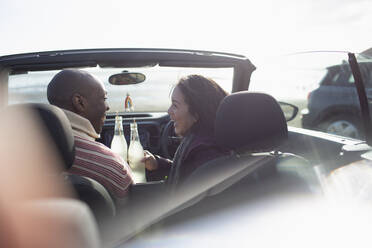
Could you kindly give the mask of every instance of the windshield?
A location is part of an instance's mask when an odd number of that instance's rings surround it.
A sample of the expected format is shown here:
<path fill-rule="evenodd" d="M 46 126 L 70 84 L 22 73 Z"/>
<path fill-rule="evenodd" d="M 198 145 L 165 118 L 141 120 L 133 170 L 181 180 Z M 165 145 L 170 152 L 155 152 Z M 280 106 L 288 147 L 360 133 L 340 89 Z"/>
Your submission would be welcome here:
<path fill-rule="evenodd" d="M 254 91 L 265 92 L 275 97 L 277 101 L 291 104 L 298 108 L 298 112 L 294 119 L 288 121 L 288 126 L 308 129 L 330 133 L 341 136 L 358 139 L 365 140 L 365 132 L 362 124 L 360 106 L 355 85 L 355 81 L 349 65 L 347 52 L 305 52 L 280 56 L 274 56 L 255 64 L 257 68 L 253 73 L 248 91 Z M 192 74 L 200 74 L 212 78 L 228 92 L 232 92 L 232 84 L 234 72 L 233 68 L 202 68 L 168 67 L 152 66 L 154 67 L 124 68 L 81 68 L 97 76 L 104 83 L 108 94 L 109 114 L 120 113 L 124 112 L 124 101 L 127 94 L 131 96 L 134 106 L 134 112 L 166 112 L 170 104 L 169 96 L 173 87 L 181 77 Z M 9 95 L 8 100 L 9 104 L 27 102 L 47 102 L 46 95 L 46 88 L 53 76 L 60 71 L 44 71 L 30 72 L 26 74 L 13 75 L 9 76 Z M 147 79 L 142 83 L 133 85 L 112 85 L 108 83 L 109 76 L 124 71 L 143 73 Z M 368 54 L 359 54 L 357 57 L 368 97 L 370 97 L 372 81 L 371 76 L 372 63 Z M 281 105 L 287 121 L 293 112 L 293 108 L 286 105 Z"/>
<path fill-rule="evenodd" d="M 108 95 L 108 103 L 110 107 L 109 113 L 124 112 L 124 101 L 128 93 L 131 97 L 134 105 L 134 112 L 166 112 L 170 104 L 170 100 L 169 96 L 172 88 L 178 81 L 182 77 L 192 74 L 200 74 L 213 79 L 227 92 L 231 92 L 232 86 L 233 68 L 193 68 L 171 67 L 164 67 L 154 66 L 156 67 L 142 68 L 102 68 L 98 67 L 94 68 L 80 68 L 91 73 L 100 79 L 105 85 Z M 53 77 L 59 70 L 47 71 L 30 72 L 27 74 L 13 75 L 9 77 L 9 104 L 28 102 L 38 102 L 47 103 L 47 97 L 46 92 L 47 86 Z M 124 71 L 124 70 L 143 73 L 147 79 L 142 83 L 134 85 L 111 85 L 108 81 L 109 76 Z"/>
<path fill-rule="evenodd" d="M 359 101 L 355 85 L 355 81 L 348 62 L 348 56 L 347 52 L 305 52 L 303 53 L 291 54 L 286 56 L 274 57 L 257 66 L 257 71 L 253 74 L 249 90 L 254 91 L 262 91 L 273 95 L 277 100 L 293 104 L 299 108 L 299 113 L 296 118 L 287 124 L 292 127 L 300 127 L 334 134 L 347 137 L 365 140 L 365 134 L 361 119 L 361 114 Z M 371 86 L 371 72 L 372 64 L 364 55 L 358 55 L 358 60 L 367 93 Z"/>

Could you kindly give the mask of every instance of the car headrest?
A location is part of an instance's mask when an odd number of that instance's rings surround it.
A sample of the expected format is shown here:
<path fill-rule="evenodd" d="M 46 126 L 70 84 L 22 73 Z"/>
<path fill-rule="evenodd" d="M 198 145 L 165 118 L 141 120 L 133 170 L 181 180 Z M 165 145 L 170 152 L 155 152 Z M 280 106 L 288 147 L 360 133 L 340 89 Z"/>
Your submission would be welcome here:
<path fill-rule="evenodd" d="M 25 104 L 18 104 L 9 106 L 9 108 L 25 108 L 29 110 L 35 114 L 35 116 L 39 117 L 42 128 L 47 132 L 45 132 L 51 139 L 54 143 L 56 147 L 57 152 L 59 153 L 65 167 L 61 170 L 68 170 L 72 165 L 74 160 L 75 154 L 75 150 L 74 139 L 72 131 L 71 125 L 64 112 L 59 108 L 55 106 L 47 104 L 31 103 Z"/>
<path fill-rule="evenodd" d="M 47 104 L 30 104 L 30 107 L 37 113 L 49 134 L 56 146 L 58 151 L 60 154 L 65 166 L 65 170 L 69 169 L 72 165 L 75 157 L 75 152 L 74 137 L 72 131 L 71 125 L 64 112 L 59 108 L 55 106 Z"/>
<path fill-rule="evenodd" d="M 247 92 L 239 92 L 228 95 L 224 98 L 219 107 L 216 115 L 215 130 L 216 139 L 219 144 L 233 150 L 256 151 L 263 151 L 272 150 L 287 138 L 288 132 L 286 120 L 278 102 L 272 96 L 263 93 Z"/>

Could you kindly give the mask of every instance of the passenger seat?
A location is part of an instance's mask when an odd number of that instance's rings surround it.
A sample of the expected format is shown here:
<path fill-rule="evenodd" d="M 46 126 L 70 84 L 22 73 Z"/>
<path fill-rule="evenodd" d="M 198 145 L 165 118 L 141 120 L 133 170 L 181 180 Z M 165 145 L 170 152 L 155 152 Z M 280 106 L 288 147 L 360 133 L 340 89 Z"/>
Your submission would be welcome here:
<path fill-rule="evenodd" d="M 280 152 L 280 145 L 287 140 L 288 132 L 286 120 L 278 102 L 272 96 L 263 93 L 247 92 L 238 92 L 227 96 L 221 103 L 217 113 L 215 125 L 215 134 L 217 142 L 222 146 L 228 147 L 231 151 L 230 155 L 218 158 L 203 165 L 192 173 L 183 184 L 178 195 L 188 195 L 191 205 L 208 196 L 216 195 L 233 186 L 244 183 L 240 186 L 239 190 L 246 190 L 249 185 L 260 184 L 264 181 L 268 182 L 272 179 L 281 178 L 283 183 L 293 182 L 300 183 L 302 189 L 306 191 L 310 190 L 307 180 L 298 172 L 298 168 L 304 168 L 304 170 L 311 170 L 311 166 L 304 158 L 291 154 Z"/>

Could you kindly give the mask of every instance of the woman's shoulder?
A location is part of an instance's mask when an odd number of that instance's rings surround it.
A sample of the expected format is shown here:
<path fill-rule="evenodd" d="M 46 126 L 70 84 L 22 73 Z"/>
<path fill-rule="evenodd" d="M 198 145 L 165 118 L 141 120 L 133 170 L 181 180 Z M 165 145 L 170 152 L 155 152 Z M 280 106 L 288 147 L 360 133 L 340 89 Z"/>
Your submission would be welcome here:
<path fill-rule="evenodd" d="M 229 151 L 227 148 L 223 147 L 218 144 L 217 143 L 213 137 L 209 136 L 205 136 L 195 135 L 192 140 L 189 146 L 188 151 L 187 153 L 190 155 L 195 154 L 199 154 L 203 155 L 210 154 L 211 156 L 216 155 L 224 155 L 229 153 Z"/>
<path fill-rule="evenodd" d="M 190 174 L 199 167 L 204 164 L 208 162 L 218 158 L 229 154 L 228 150 L 220 146 L 210 137 L 194 137 L 190 143 L 184 157 L 183 158 L 183 162 L 186 166 L 182 166 L 181 170 L 184 178 Z"/>

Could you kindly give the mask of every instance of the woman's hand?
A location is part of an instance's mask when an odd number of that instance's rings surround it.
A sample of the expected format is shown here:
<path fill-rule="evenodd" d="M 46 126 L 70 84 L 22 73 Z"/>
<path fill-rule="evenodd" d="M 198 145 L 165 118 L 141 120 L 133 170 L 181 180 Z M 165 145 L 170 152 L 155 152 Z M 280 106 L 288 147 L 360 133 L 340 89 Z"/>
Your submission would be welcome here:
<path fill-rule="evenodd" d="M 144 162 L 145 164 L 145 168 L 150 171 L 157 170 L 158 168 L 158 164 L 156 159 L 154 155 L 148 151 L 146 149 L 144 152 L 144 157 L 141 162 Z"/>

